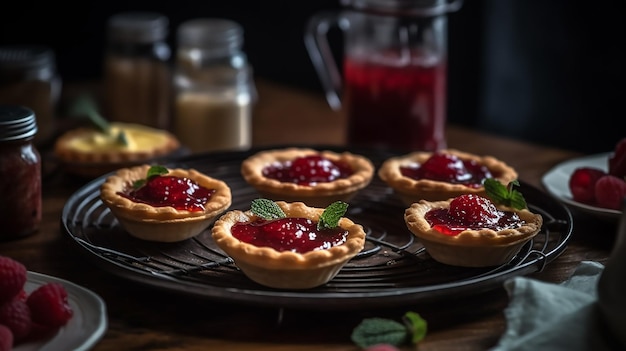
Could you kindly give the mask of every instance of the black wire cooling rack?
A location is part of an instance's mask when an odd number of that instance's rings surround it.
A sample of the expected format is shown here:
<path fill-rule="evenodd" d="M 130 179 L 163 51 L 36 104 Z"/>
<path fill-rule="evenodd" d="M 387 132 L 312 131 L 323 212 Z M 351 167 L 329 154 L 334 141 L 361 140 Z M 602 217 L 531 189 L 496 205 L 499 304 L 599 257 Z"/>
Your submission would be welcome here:
<path fill-rule="evenodd" d="M 194 238 L 178 243 L 153 243 L 134 238 L 127 234 L 99 198 L 99 187 L 107 175 L 90 182 L 74 193 L 68 200 L 62 212 L 62 227 L 83 252 L 104 270 L 134 281 L 164 289 L 216 300 L 286 308 L 339 309 L 390 307 L 476 294 L 497 288 L 508 278 L 540 271 L 564 251 L 572 233 L 573 223 L 570 211 L 562 204 L 542 191 L 523 182 L 519 189 L 525 196 L 531 210 L 544 216 L 544 224 L 539 234 L 524 246 L 511 261 L 503 265 L 486 268 L 470 268 L 447 266 L 431 259 L 417 239 L 409 232 L 403 220 L 404 206 L 394 195 L 390 188 L 377 177 L 351 201 L 346 216 L 363 225 L 367 232 L 367 242 L 364 250 L 344 266 L 337 276 L 325 285 L 308 290 L 280 290 L 262 286 L 248 279 L 212 241 L 209 228 Z M 186 157 L 166 164 L 171 167 L 194 168 L 208 175 L 225 181 L 231 188 L 233 201 L 230 209 L 248 210 L 251 201 L 259 196 L 254 189 L 247 185 L 240 174 L 241 161 L 261 149 L 254 149 L 246 152 L 211 153 Z M 378 168 L 386 158 L 397 155 L 391 152 L 365 149 L 348 149 L 348 151 L 368 157 Z M 317 147 L 337 151 L 345 151 L 332 147 Z"/>

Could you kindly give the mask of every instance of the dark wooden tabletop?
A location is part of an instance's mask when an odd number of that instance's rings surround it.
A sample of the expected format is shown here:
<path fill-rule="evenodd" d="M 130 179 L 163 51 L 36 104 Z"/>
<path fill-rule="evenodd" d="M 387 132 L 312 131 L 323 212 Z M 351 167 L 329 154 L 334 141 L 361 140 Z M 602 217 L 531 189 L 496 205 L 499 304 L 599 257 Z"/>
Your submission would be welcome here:
<path fill-rule="evenodd" d="M 61 212 L 68 198 L 85 184 L 86 180 L 65 176 L 56 172 L 43 179 L 43 216 L 40 231 L 26 238 L 0 243 L 0 253 L 23 262 L 29 270 L 66 279 L 90 289 L 102 297 L 106 303 L 108 315 L 108 330 L 93 351 L 145 350 L 176 351 L 232 350 L 350 351 L 359 349 L 350 341 L 350 332 L 363 318 L 376 316 L 398 319 L 409 310 L 419 312 L 429 323 L 428 335 L 419 346 L 419 351 L 438 350 L 484 350 L 495 344 L 506 327 L 502 311 L 508 303 L 506 292 L 501 288 L 468 297 L 382 310 L 332 311 L 291 310 L 246 305 L 193 297 L 136 283 L 104 271 L 90 261 L 70 243 L 60 225 Z M 331 110 L 322 96 L 267 82 L 258 82 L 259 99 L 254 118 L 254 146 L 316 144 L 344 146 L 344 123 L 340 114 Z M 557 163 L 581 155 L 574 152 L 550 148 L 472 131 L 455 126 L 448 126 L 447 137 L 450 147 L 478 154 L 489 154 L 505 161 L 518 170 L 521 180 L 542 190 L 541 176 Z M 550 282 L 563 282 L 583 259 L 606 262 L 613 244 L 617 223 L 600 219 L 572 210 L 574 217 L 574 232 L 566 250 L 541 272 L 530 274 L 535 278 Z"/>

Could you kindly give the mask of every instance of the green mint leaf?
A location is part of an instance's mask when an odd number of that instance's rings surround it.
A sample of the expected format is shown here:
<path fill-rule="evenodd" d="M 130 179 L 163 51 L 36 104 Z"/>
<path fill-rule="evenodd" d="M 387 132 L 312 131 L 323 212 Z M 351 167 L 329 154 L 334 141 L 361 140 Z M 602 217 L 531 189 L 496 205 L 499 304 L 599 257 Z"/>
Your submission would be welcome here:
<path fill-rule="evenodd" d="M 341 218 L 346 212 L 348 207 L 347 203 L 340 201 L 336 201 L 325 208 L 319 219 L 317 226 L 317 230 L 329 229 L 337 227 Z"/>
<path fill-rule="evenodd" d="M 163 175 L 169 173 L 169 171 L 166 167 L 158 165 L 153 165 L 148 169 L 147 173 L 146 178 L 140 179 L 133 182 L 133 189 L 137 189 L 143 186 L 147 181 L 149 179 L 153 177 Z"/>
<path fill-rule="evenodd" d="M 513 189 L 513 186 L 518 186 L 520 185 L 518 180 L 513 180 L 506 186 L 494 179 L 489 178 L 485 180 L 484 185 L 487 195 L 494 203 L 517 209 L 523 209 L 527 208 L 527 204 L 521 192 Z"/>
<path fill-rule="evenodd" d="M 266 199 L 254 199 L 251 203 L 251 211 L 256 215 L 264 219 L 270 220 L 275 219 L 285 218 L 287 216 L 283 211 L 274 201 Z"/>
<path fill-rule="evenodd" d="M 409 332 L 404 324 L 388 319 L 380 318 L 367 318 L 354 328 L 351 335 L 351 340 L 358 346 L 364 349 L 377 344 L 388 344 L 396 346 L 399 346 L 407 342 L 409 337 Z"/>
<path fill-rule="evenodd" d="M 422 340 L 423 340 L 426 335 L 427 331 L 427 323 L 418 313 L 412 312 L 407 312 L 403 317 L 403 321 L 410 332 L 411 336 L 411 343 L 416 344 Z"/>
<path fill-rule="evenodd" d="M 110 134 L 111 128 L 109 123 L 98 111 L 96 102 L 89 94 L 84 94 L 79 96 L 69 110 L 69 115 L 82 118 L 87 117 L 94 126 L 103 134 Z M 120 132 L 116 137 L 116 142 L 127 147 L 129 145 L 128 140 L 124 132 Z"/>

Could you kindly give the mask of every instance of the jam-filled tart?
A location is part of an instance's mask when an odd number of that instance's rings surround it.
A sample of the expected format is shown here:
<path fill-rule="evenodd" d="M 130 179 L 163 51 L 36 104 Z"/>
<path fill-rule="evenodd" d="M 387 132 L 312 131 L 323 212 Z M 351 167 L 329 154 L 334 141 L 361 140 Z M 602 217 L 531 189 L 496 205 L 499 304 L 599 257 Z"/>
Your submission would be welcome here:
<path fill-rule="evenodd" d="M 378 171 L 378 176 L 389 186 L 393 189 L 395 194 L 408 206 L 421 200 L 434 201 L 444 200 L 464 194 L 486 195 L 483 184 L 484 180 L 490 178 L 498 180 L 501 184 L 506 184 L 518 178 L 518 172 L 506 163 L 489 155 L 481 156 L 453 149 L 445 149 L 434 152 L 415 152 L 399 156 L 392 157 L 384 161 Z"/>
<path fill-rule="evenodd" d="M 274 202 L 266 199 L 257 199 L 257 201 L 268 201 L 278 206 L 283 215 L 268 218 L 255 211 L 253 206 L 248 211 L 231 210 L 220 217 L 212 227 L 212 236 L 217 245 L 228 255 L 248 278 L 264 286 L 282 289 L 307 289 L 322 285 L 334 278 L 345 264 L 363 249 L 366 235 L 362 226 L 345 217 L 340 217 L 335 226 L 318 227 L 318 223 L 323 220 L 327 209 L 343 203 L 337 202 L 332 204 L 326 209 L 311 207 L 301 202 L 288 203 L 283 201 Z M 336 208 L 329 211 L 337 213 Z"/>
<path fill-rule="evenodd" d="M 133 236 L 144 240 L 162 242 L 177 242 L 193 237 L 205 230 L 216 217 L 228 209 L 231 204 L 231 190 L 225 182 L 208 176 L 193 169 L 184 169 L 180 168 L 170 169 L 158 166 L 141 165 L 133 167 L 121 169 L 106 178 L 100 189 L 100 197 L 104 204 L 108 207 L 124 229 Z"/>
<path fill-rule="evenodd" d="M 347 152 L 337 152 L 326 150 L 320 151 L 309 148 L 286 148 L 261 151 L 249 157 L 242 162 L 241 173 L 246 182 L 257 190 L 262 197 L 278 201 L 295 202 L 301 201 L 310 206 L 323 208 L 336 201 L 342 201 L 349 202 L 358 191 L 366 187 L 372 180 L 374 173 L 374 167 L 371 161 L 363 156 Z"/>
<path fill-rule="evenodd" d="M 443 201 L 430 201 L 422 200 L 413 204 L 405 210 L 404 218 L 408 229 L 416 236 L 433 259 L 442 263 L 456 266 L 473 267 L 483 267 L 500 265 L 510 261 L 526 243 L 540 232 L 543 222 L 543 216 L 532 212 L 525 205 L 514 207 L 496 204 L 489 198 L 474 194 L 465 194 Z"/>

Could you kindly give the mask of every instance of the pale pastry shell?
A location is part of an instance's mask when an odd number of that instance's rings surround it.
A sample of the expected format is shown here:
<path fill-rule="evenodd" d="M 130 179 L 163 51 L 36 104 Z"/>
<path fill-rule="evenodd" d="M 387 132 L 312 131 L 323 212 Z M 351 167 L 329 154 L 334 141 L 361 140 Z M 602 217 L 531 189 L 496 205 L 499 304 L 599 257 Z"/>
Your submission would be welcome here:
<path fill-rule="evenodd" d="M 417 163 L 421 164 L 427 161 L 433 154 L 433 152 L 414 152 L 408 154 L 392 157 L 384 161 L 378 171 L 378 175 L 394 192 L 405 205 L 409 206 L 413 203 L 421 200 L 436 201 L 444 200 L 464 194 L 474 194 L 482 196 L 486 195 L 484 187 L 482 186 L 474 188 L 461 184 L 455 184 L 447 182 L 425 179 L 418 180 L 402 175 L 400 168 Z M 445 149 L 438 151 L 454 155 L 463 160 L 473 160 L 487 167 L 494 175 L 495 179 L 505 185 L 519 177 L 517 171 L 506 163 L 491 156 L 480 156 L 464 152 L 454 149 Z"/>
<path fill-rule="evenodd" d="M 242 241 L 232 236 L 231 229 L 236 223 L 247 222 L 257 218 L 251 211 L 232 210 L 221 216 L 215 223 L 212 229 L 212 236 L 215 242 L 227 255 L 231 257 L 244 274 L 252 280 L 262 285 L 274 288 L 285 289 L 307 289 L 322 285 L 334 278 L 345 264 L 363 249 L 366 235 L 362 226 L 345 217 L 341 218 L 339 226 L 349 232 L 345 243 L 326 249 L 310 251 L 305 253 L 300 253 L 288 251 L 281 252 L 269 247 L 260 247 Z M 289 203 L 281 201 L 275 202 L 280 206 L 288 217 L 300 217 L 307 218 L 317 221 L 324 209 L 311 207 L 301 202 Z"/>
<path fill-rule="evenodd" d="M 204 211 L 193 212 L 184 210 L 178 210 L 170 206 L 156 207 L 143 203 L 135 202 L 118 194 L 131 185 L 134 181 L 145 178 L 150 165 L 141 165 L 134 167 L 121 169 L 106 178 L 100 189 L 100 198 L 118 220 L 123 228 L 133 236 L 145 240 L 163 242 L 175 242 L 184 240 L 197 235 L 209 226 L 214 219 L 229 208 L 232 200 L 230 188 L 225 182 L 205 175 L 193 169 L 170 169 L 167 176 L 186 177 L 209 189 L 216 189 L 210 199 L 205 205 Z"/>
<path fill-rule="evenodd" d="M 504 264 L 512 259 L 526 243 L 539 233 L 543 224 L 543 217 L 539 214 L 532 213 L 527 209 L 519 210 L 498 206 L 499 210 L 515 212 L 524 223 L 520 228 L 496 231 L 491 229 L 467 230 L 453 236 L 443 234 L 432 228 L 425 218 L 425 214 L 432 209 L 443 208 L 449 208 L 452 198 L 445 201 L 430 202 L 425 200 L 414 203 L 405 210 L 404 219 L 409 231 L 418 238 L 433 259 L 442 263 L 456 266 L 473 267 L 484 267 Z"/>
<path fill-rule="evenodd" d="M 336 201 L 350 202 L 357 192 L 370 184 L 374 174 L 374 167 L 370 160 L 365 157 L 348 152 L 319 151 L 311 148 L 285 148 L 287 149 L 261 151 L 249 157 L 242 162 L 241 173 L 245 181 L 257 190 L 261 196 L 275 201 L 298 202 L 304 202 L 310 206 L 323 208 Z M 352 168 L 353 172 L 349 177 L 329 182 L 319 183 L 314 186 L 300 185 L 293 183 L 280 181 L 263 176 L 263 168 L 275 163 L 281 163 L 312 154 L 318 154 L 332 161 L 338 161 L 346 163 Z"/>

